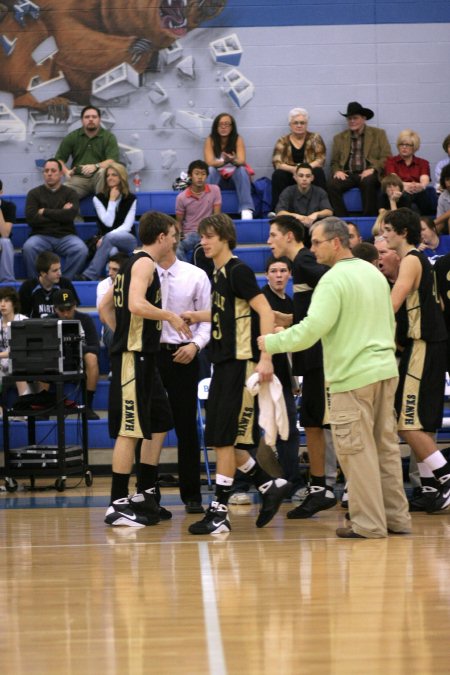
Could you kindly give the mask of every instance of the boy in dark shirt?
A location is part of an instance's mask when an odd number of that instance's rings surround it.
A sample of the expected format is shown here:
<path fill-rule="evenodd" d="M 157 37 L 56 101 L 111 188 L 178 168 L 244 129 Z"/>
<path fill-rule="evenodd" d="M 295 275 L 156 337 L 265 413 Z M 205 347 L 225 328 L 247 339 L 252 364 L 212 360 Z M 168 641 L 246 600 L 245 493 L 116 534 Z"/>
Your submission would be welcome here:
<path fill-rule="evenodd" d="M 55 253 L 51 251 L 43 251 L 36 257 L 36 265 L 37 277 L 26 280 L 21 286 L 19 290 L 20 303 L 22 311 L 30 318 L 42 318 L 55 313 L 54 312 L 53 298 L 56 292 L 61 289 L 66 289 L 70 290 L 74 297 L 77 304 L 81 304 L 75 290 L 70 280 L 61 275 L 61 262 L 59 256 Z"/>

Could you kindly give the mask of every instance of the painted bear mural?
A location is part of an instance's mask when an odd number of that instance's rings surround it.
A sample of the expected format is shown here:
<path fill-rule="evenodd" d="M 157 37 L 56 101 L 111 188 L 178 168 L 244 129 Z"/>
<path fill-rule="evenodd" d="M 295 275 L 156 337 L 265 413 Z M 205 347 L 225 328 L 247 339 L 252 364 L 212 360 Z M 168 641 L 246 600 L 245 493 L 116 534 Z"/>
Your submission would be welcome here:
<path fill-rule="evenodd" d="M 90 103 L 93 80 L 123 63 L 130 64 L 139 75 L 151 68 L 159 50 L 169 47 L 176 40 L 221 12 L 227 0 L 36 0 L 2 0 L 0 7 L 0 90 L 13 93 L 15 107 L 25 107 L 48 112 L 56 117 L 64 117 L 69 101 L 84 105 Z M 45 98 L 46 84 L 52 80 L 66 89 L 59 95 Z M 40 54 L 40 45 L 54 45 L 49 54 Z"/>

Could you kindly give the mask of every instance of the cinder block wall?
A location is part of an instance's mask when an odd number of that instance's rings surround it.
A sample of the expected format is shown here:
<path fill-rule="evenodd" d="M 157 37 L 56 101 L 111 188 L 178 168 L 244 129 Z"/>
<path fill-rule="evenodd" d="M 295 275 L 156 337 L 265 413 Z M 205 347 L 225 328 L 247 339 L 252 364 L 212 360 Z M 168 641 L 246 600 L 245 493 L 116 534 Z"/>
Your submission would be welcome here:
<path fill-rule="evenodd" d="M 271 174 L 271 153 L 276 138 L 287 131 L 287 112 L 294 106 L 306 107 L 311 114 L 310 129 L 322 133 L 330 152 L 333 135 L 346 127 L 340 113 L 352 99 L 376 111 L 372 124 L 386 128 L 394 151 L 396 136 L 401 129 L 411 127 L 423 138 L 419 154 L 431 162 L 432 168 L 443 155 L 441 142 L 450 131 L 448 68 L 450 48 L 450 4 L 432 0 L 422 3 L 394 2 L 387 4 L 381 0 L 367 0 L 359 3 L 298 1 L 287 5 L 267 0 L 251 5 L 245 0 L 229 0 L 223 11 L 210 25 L 203 24 L 178 39 L 179 57 L 171 61 L 162 54 L 141 76 L 137 87 L 135 79 L 127 74 L 113 99 L 90 99 L 107 110 L 112 129 L 124 147 L 124 159 L 129 162 L 130 173 L 139 168 L 141 190 L 169 189 L 175 177 L 194 159 L 202 156 L 203 139 L 209 131 L 211 118 L 223 110 L 234 115 L 247 146 L 248 158 L 258 177 Z M 23 100 L 12 78 L 0 77 L 0 173 L 6 193 L 24 193 L 42 180 L 36 163 L 54 154 L 62 136 L 76 126 L 80 107 L 67 104 L 64 111 L 72 115 L 68 121 L 48 115 L 44 109 L 40 116 L 30 107 L 14 107 Z M 19 22 L 10 16 L 1 21 L 0 71 L 11 71 L 22 40 L 29 40 L 45 19 L 45 11 L 38 18 L 25 16 L 25 29 L 19 27 L 15 49 L 11 52 L 12 26 Z M 214 62 L 211 53 L 211 42 L 235 35 L 241 50 L 228 64 Z M 240 108 L 227 92 L 227 74 L 235 68 L 249 84 L 250 99 Z M 31 72 L 49 72 L 47 59 L 42 65 L 34 64 Z M 89 42 L 82 41 L 75 46 L 82 54 L 90 49 Z M 73 23 L 68 15 L 65 37 L 70 36 Z M 287 22 L 291 15 L 293 25 L 279 25 Z M 59 3 L 53 11 L 64 11 Z M 49 34 L 58 37 L 50 25 Z M 417 18 L 424 22 L 406 23 Z M 94 39 L 103 38 L 99 30 Z"/>

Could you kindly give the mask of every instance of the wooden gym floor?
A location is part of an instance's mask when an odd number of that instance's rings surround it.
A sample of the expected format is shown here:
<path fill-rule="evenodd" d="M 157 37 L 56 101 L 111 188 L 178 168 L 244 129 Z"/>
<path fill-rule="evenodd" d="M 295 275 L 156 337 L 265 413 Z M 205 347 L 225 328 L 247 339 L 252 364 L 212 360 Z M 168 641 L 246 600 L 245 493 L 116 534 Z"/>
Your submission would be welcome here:
<path fill-rule="evenodd" d="M 359 675 L 448 674 L 450 670 L 450 511 L 437 516 L 413 514 L 413 534 L 380 540 L 338 540 L 334 528 L 344 525 L 344 511 L 338 506 L 307 521 L 289 521 L 284 516 L 293 505 L 284 503 L 275 519 L 262 530 L 254 526 L 258 505 L 231 507 L 231 534 L 196 538 L 187 533 L 187 526 L 199 517 L 185 514 L 176 490 L 163 490 L 163 504 L 173 511 L 173 519 L 153 527 L 138 529 L 107 527 L 103 522 L 110 480 L 95 477 L 94 485 L 58 492 L 0 493 L 0 665 L 4 675 L 173 675 L 266 675 Z"/>

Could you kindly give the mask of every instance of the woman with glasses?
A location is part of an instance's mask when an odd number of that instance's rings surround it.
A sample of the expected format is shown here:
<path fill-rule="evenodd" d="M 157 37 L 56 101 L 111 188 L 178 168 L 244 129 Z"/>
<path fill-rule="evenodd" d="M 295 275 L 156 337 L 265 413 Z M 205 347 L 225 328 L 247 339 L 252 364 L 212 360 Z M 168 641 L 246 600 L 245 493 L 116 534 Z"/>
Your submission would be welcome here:
<path fill-rule="evenodd" d="M 415 154 L 420 147 L 420 138 L 418 134 L 412 130 L 407 129 L 400 132 L 396 143 L 399 153 L 398 155 L 387 158 L 385 166 L 385 174 L 395 174 L 402 180 L 404 191 L 409 195 L 421 214 L 430 214 L 436 209 L 434 209 L 426 189 L 430 182 L 430 166 L 427 160 L 417 157 Z"/>
<path fill-rule="evenodd" d="M 239 209 L 242 219 L 253 219 L 254 204 L 251 194 L 251 187 L 250 174 L 254 173 L 246 163 L 246 153 L 244 141 L 238 133 L 236 123 L 233 117 L 226 113 L 221 113 L 214 119 L 210 135 L 206 138 L 204 146 L 204 158 L 209 168 L 208 183 L 218 185 L 223 189 L 235 189 L 237 194 Z"/>
<path fill-rule="evenodd" d="M 326 181 L 323 167 L 326 155 L 326 148 L 322 138 L 319 134 L 308 131 L 309 112 L 303 108 L 293 108 L 289 113 L 289 122 L 290 132 L 277 140 L 273 151 L 272 162 L 274 169 L 272 176 L 272 208 L 275 208 L 281 193 L 285 188 L 295 184 L 294 175 L 298 164 L 307 163 L 313 168 L 314 178 L 314 185 L 326 189 Z"/>

